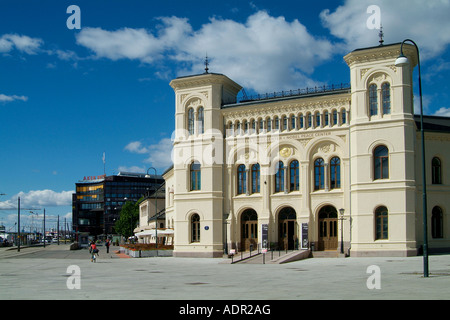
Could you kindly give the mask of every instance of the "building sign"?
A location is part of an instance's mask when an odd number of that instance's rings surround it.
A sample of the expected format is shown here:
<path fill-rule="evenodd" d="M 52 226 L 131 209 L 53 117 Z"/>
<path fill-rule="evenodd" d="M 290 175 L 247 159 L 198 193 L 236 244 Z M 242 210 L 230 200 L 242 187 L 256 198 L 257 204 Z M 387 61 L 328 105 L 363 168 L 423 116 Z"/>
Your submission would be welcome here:
<path fill-rule="evenodd" d="M 301 245 L 302 249 L 308 249 L 308 223 L 302 223 L 302 240 Z"/>
<path fill-rule="evenodd" d="M 84 181 L 91 181 L 103 179 L 107 176 L 105 175 L 101 175 L 97 176 L 84 176 L 83 182 Z"/>
<path fill-rule="evenodd" d="M 267 249 L 268 247 L 268 224 L 262 224 L 262 247 L 263 249 Z"/>

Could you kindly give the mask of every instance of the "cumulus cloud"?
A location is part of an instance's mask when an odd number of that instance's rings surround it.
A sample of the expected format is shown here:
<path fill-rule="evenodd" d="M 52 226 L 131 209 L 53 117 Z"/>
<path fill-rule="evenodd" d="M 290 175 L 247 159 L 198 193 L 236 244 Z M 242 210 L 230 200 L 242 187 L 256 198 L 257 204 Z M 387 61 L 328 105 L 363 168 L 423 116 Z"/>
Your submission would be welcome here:
<path fill-rule="evenodd" d="M 22 191 L 12 197 L 11 200 L 0 202 L 0 209 L 8 209 L 17 207 L 17 200 L 19 196 L 20 198 L 21 207 L 26 208 L 36 208 L 58 206 L 71 206 L 72 202 L 72 195 L 75 191 L 66 191 L 56 192 L 52 190 L 44 189 L 46 190 L 33 190 L 26 193 Z"/>
<path fill-rule="evenodd" d="M 133 141 L 126 145 L 124 149 L 132 153 L 144 154 L 148 152 L 148 149 L 145 147 L 143 147 L 141 142 L 139 141 Z"/>
<path fill-rule="evenodd" d="M 434 115 L 438 116 L 449 117 L 450 117 L 450 108 L 441 107 L 440 109 L 436 111 Z"/>
<path fill-rule="evenodd" d="M 198 30 L 194 30 L 186 18 L 168 17 L 159 18 L 159 24 L 155 33 L 145 29 L 122 28 L 111 32 L 100 28 L 83 28 L 77 35 L 77 43 L 91 50 L 97 58 L 107 58 L 113 60 L 123 59 L 138 60 L 144 63 L 160 62 L 163 57 L 178 64 L 177 75 L 203 73 L 203 57 L 207 54 L 212 57 L 213 67 L 211 71 L 219 73 L 225 73 L 245 87 L 264 92 L 276 89 L 292 89 L 317 84 L 310 77 L 316 66 L 329 59 L 333 52 L 333 45 L 328 41 L 311 35 L 306 28 L 297 20 L 290 22 L 283 17 L 273 17 L 264 11 L 259 11 L 249 17 L 244 24 L 231 20 L 212 18 Z"/>
<path fill-rule="evenodd" d="M 0 52 L 6 53 L 12 51 L 14 48 L 22 52 L 32 55 L 37 54 L 43 42 L 40 38 L 32 38 L 28 36 L 24 35 L 12 34 L 5 34 L 0 37 Z"/>
<path fill-rule="evenodd" d="M 16 100 L 27 101 L 28 99 L 29 98 L 25 96 L 9 95 L 9 96 L 4 94 L 0 94 L 0 102 L 11 102 Z"/>
<path fill-rule="evenodd" d="M 161 140 L 156 144 L 152 145 L 148 147 L 149 156 L 146 161 L 147 162 L 158 168 L 165 168 L 169 167 L 172 163 L 171 157 L 173 144 L 171 138 L 165 138 Z"/>
<path fill-rule="evenodd" d="M 143 167 L 135 166 L 119 166 L 118 169 L 119 172 L 125 172 L 142 173 L 146 173 L 147 168 Z"/>
<path fill-rule="evenodd" d="M 367 12 L 367 8 L 372 5 L 377 5 L 380 9 L 380 16 L 385 38 L 385 43 L 395 43 L 400 42 L 407 38 L 413 39 L 418 45 L 421 51 L 421 58 L 426 59 L 440 55 L 450 43 L 450 20 L 448 16 L 450 9 L 450 0 L 438 1 L 406 0 L 347 0 L 333 12 L 327 9 L 321 12 L 320 17 L 324 26 L 329 29 L 331 34 L 344 41 L 343 49 L 347 51 L 359 48 L 378 45 L 378 30 L 367 28 L 367 20 L 373 15 Z"/>
<path fill-rule="evenodd" d="M 150 163 L 153 166 L 160 169 L 165 169 L 169 167 L 172 163 L 172 140 L 169 138 L 162 138 L 158 143 L 147 146 L 143 146 L 141 142 L 138 141 L 130 142 L 124 149 L 132 153 L 141 154 L 146 154 L 147 158 L 143 161 L 146 163 Z M 142 172 L 147 170 L 137 166 L 129 167 L 123 166 L 118 168 L 123 171 Z"/>

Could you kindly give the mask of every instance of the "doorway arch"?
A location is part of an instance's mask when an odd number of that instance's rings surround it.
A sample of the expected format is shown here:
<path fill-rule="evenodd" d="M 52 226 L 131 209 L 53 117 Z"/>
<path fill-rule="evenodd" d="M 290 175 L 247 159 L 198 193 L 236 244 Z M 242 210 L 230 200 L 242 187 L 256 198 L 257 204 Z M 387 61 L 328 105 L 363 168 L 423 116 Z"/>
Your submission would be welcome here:
<path fill-rule="evenodd" d="M 257 249 L 258 237 L 258 216 L 255 210 L 251 209 L 246 209 L 241 216 L 241 251 L 245 251 L 250 250 L 250 246 L 253 246 L 254 249 Z"/>
<path fill-rule="evenodd" d="M 296 229 L 297 224 L 296 219 L 296 211 L 291 207 L 285 207 L 280 210 L 278 217 L 278 245 L 281 250 L 291 250 L 295 249 L 297 233 L 296 235 Z"/>
<path fill-rule="evenodd" d="M 321 208 L 318 214 L 318 251 L 333 250 L 337 250 L 338 246 L 338 215 L 335 206 L 328 205 Z"/>

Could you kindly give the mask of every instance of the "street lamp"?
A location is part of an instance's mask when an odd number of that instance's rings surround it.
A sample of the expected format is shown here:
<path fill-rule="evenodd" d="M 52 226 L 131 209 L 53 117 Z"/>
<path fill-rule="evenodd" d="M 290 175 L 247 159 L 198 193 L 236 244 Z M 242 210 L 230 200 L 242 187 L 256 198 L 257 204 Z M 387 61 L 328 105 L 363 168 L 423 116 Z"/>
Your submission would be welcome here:
<path fill-rule="evenodd" d="M 345 220 L 344 215 L 345 209 L 341 208 L 339 211 L 340 215 L 339 220 L 341 220 L 341 254 L 344 254 L 344 250 L 343 233 L 343 220 Z"/>
<path fill-rule="evenodd" d="M 417 54 L 418 64 L 419 91 L 420 99 L 420 124 L 421 128 L 422 160 L 422 173 L 423 195 L 422 193 L 423 201 L 423 255 L 424 273 L 424 277 L 429 277 L 428 264 L 428 250 L 427 227 L 427 204 L 426 181 L 425 148 L 424 128 L 423 121 L 422 91 L 421 84 L 421 72 L 420 65 L 419 50 L 417 44 L 413 40 L 407 39 L 401 43 L 400 54 L 395 63 L 395 66 L 404 66 L 409 64 L 409 60 L 403 53 L 403 46 L 406 41 L 411 42 L 415 46 Z"/>
<path fill-rule="evenodd" d="M 148 172 L 151 169 L 153 169 L 155 173 L 155 190 L 154 194 L 155 198 L 155 239 L 155 244 L 156 250 L 158 247 L 158 240 L 157 231 L 158 227 L 157 206 L 157 171 L 154 167 L 150 167 L 147 171 L 146 177 L 149 178 L 150 178 L 150 176 Z"/>

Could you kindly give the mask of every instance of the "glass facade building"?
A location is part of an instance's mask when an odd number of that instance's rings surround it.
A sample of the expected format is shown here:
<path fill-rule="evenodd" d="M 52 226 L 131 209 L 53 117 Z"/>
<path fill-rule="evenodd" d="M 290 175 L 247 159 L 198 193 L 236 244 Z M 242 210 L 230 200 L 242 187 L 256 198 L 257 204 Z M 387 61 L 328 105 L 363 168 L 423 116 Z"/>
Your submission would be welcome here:
<path fill-rule="evenodd" d="M 93 236 L 107 235 L 116 233 L 114 228 L 115 222 L 119 219 L 122 206 L 128 201 L 137 201 L 142 197 L 153 191 L 163 183 L 164 179 L 160 176 L 150 175 L 135 173 L 121 173 L 117 175 L 107 176 L 101 176 L 100 179 L 90 180 L 84 180 L 76 183 L 76 193 L 73 194 L 72 208 L 73 220 L 73 232 L 87 232 Z"/>

